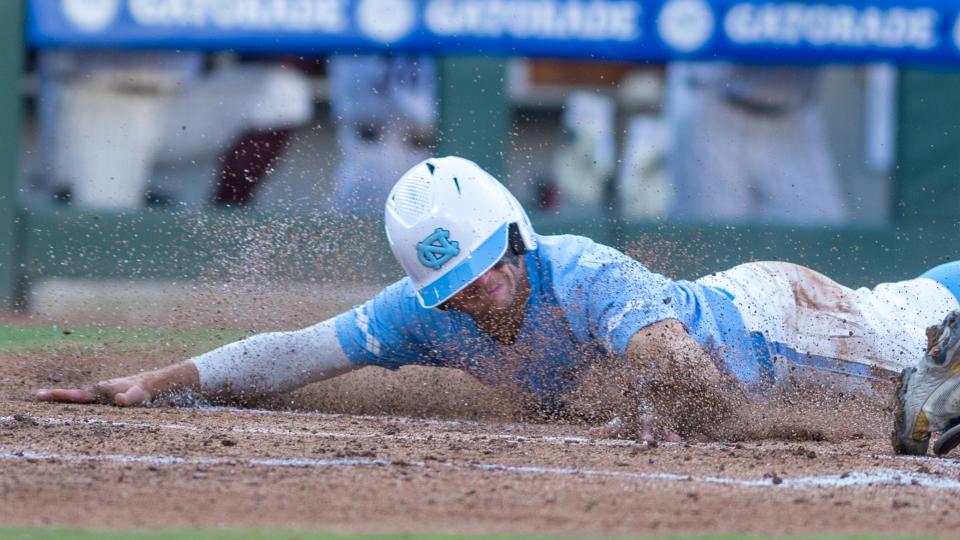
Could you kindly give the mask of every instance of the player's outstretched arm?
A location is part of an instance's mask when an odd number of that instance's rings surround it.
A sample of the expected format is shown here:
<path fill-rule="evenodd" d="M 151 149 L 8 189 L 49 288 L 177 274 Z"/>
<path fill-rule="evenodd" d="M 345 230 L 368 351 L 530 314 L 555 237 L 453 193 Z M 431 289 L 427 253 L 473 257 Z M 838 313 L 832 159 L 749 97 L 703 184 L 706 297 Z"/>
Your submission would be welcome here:
<path fill-rule="evenodd" d="M 321 380 L 333 377 L 360 367 L 349 360 L 342 350 L 336 337 L 334 318 L 298 331 L 262 333 L 222 347 L 169 367 L 149 372 L 100 382 L 78 389 L 39 390 L 36 395 L 38 400 L 86 403 L 107 403 L 125 406 L 141 404 L 167 393 L 190 391 L 200 397 L 236 400 L 281 393 Z"/>
<path fill-rule="evenodd" d="M 645 327 L 632 336 L 627 347 L 627 357 L 638 373 L 638 398 L 642 401 L 639 412 L 631 419 L 642 437 L 663 436 L 676 433 L 686 436 L 719 434 L 721 425 L 735 409 L 736 394 L 724 381 L 719 371 L 707 354 L 687 332 L 684 326 L 678 320 L 664 320 Z"/>
<path fill-rule="evenodd" d="M 189 360 L 157 370 L 135 375 L 102 381 L 78 389 L 42 389 L 37 391 L 36 398 L 42 401 L 86 403 L 104 403 L 122 406 L 130 406 L 146 403 L 162 393 L 187 390 L 198 391 L 200 387 L 200 380 L 196 366 Z"/>

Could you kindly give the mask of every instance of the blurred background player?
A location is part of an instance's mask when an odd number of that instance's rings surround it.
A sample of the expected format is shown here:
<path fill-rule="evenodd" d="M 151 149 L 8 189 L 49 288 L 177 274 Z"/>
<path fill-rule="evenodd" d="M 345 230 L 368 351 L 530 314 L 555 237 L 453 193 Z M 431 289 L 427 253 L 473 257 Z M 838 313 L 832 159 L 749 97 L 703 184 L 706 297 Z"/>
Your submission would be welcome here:
<path fill-rule="evenodd" d="M 559 197 L 558 206 L 567 215 L 595 215 L 599 212 L 612 210 L 613 179 L 616 163 L 615 136 L 615 124 L 616 104 L 610 96 L 579 91 L 573 93 L 565 100 L 561 119 L 564 136 L 553 155 L 552 171 Z"/>
<path fill-rule="evenodd" d="M 674 137 L 670 158 L 675 194 L 672 218 L 684 222 L 754 222 L 799 225 L 841 224 L 848 219 L 848 213 L 831 155 L 817 92 L 818 70 L 813 68 L 761 66 L 723 63 L 673 62 L 668 69 L 667 114 L 671 121 Z"/>
<path fill-rule="evenodd" d="M 189 82 L 172 101 L 166 112 L 163 146 L 156 159 L 160 172 L 150 186 L 150 202 L 158 205 L 181 204 L 192 206 L 213 205 L 234 207 L 252 204 L 264 181 L 275 168 L 286 150 L 296 129 L 306 126 L 314 117 L 314 93 L 308 76 L 318 64 L 298 57 L 270 57 L 225 55 L 212 58 L 212 67 L 201 76 Z M 211 167 L 202 178 L 197 178 L 197 163 L 210 163 Z"/>
<path fill-rule="evenodd" d="M 106 51 L 63 49 L 44 49 L 37 52 L 38 94 L 37 100 L 39 153 L 32 198 L 46 199 L 50 196 L 85 207 L 130 208 L 142 206 L 153 166 L 166 138 L 165 119 L 171 103 L 184 88 L 202 74 L 203 58 L 202 54 L 158 51 Z"/>
<path fill-rule="evenodd" d="M 87 208 L 135 209 L 148 204 L 248 204 L 256 185 L 276 162 L 286 146 L 292 128 L 305 124 L 313 115 L 313 96 L 306 77 L 294 66 L 271 63 L 241 63 L 230 57 L 218 57 L 209 70 L 203 53 L 174 51 L 104 51 L 69 49 L 41 49 L 37 55 L 38 89 L 38 149 L 41 154 L 30 195 L 34 199 L 54 198 Z M 197 162 L 216 161 L 218 178 L 197 180 Z M 157 170 L 168 171 L 158 178 Z"/>
<path fill-rule="evenodd" d="M 335 172 L 333 206 L 336 211 L 356 215 L 379 214 L 395 178 L 413 165 L 427 158 L 431 152 L 437 120 L 438 77 L 436 59 L 421 55 L 334 55 L 329 61 L 330 95 L 339 148 L 338 165 Z"/>

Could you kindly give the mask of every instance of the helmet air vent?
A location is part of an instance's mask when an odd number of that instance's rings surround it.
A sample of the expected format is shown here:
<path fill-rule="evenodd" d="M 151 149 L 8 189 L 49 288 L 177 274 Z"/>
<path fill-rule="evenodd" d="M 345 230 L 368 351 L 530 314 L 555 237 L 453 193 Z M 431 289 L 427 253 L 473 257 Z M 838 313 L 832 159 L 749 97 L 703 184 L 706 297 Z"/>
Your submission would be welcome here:
<path fill-rule="evenodd" d="M 423 176 L 417 175 L 398 185 L 393 197 L 397 214 L 404 222 L 415 223 L 430 212 L 433 201 L 431 188 L 433 179 Z"/>

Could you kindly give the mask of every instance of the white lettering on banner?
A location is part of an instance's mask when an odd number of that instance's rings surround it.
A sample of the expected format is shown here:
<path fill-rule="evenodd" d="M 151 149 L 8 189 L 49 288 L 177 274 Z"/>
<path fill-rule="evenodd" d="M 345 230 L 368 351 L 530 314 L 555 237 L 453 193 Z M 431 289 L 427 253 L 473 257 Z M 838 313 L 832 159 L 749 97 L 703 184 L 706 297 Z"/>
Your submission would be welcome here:
<path fill-rule="evenodd" d="M 960 14 L 958 14 L 957 18 L 954 24 L 953 31 L 953 38 L 954 44 L 957 49 L 960 49 Z"/>
<path fill-rule="evenodd" d="M 371 38 L 386 43 L 393 42 L 405 36 L 414 28 L 416 21 L 416 6 L 412 0 L 359 0 L 356 11 L 356 23 L 362 33 Z"/>
<path fill-rule="evenodd" d="M 930 49 L 938 46 L 937 27 L 939 14 L 931 8 L 895 8 L 883 9 L 874 7 L 860 8 L 844 5 L 780 3 L 776 4 L 741 4 L 733 6 L 725 17 L 724 26 L 730 40 L 739 44 L 752 44 L 765 43 L 785 45 L 800 45 L 805 43 L 818 46 L 901 48 Z"/>
<path fill-rule="evenodd" d="M 554 0 L 431 0 L 427 5 L 425 16 L 427 28 L 433 33 L 443 36 L 455 35 L 459 36 L 495 38 L 504 36 L 517 38 L 630 41 L 640 37 L 639 19 L 641 7 L 637 1 L 569 1 L 565 2 Z"/>
<path fill-rule="evenodd" d="M 119 11 L 119 0 L 62 0 L 61 7 L 65 19 L 78 29 L 85 32 L 96 32 L 104 30 L 112 24 L 116 18 Z"/>
<path fill-rule="evenodd" d="M 702 47 L 711 37 L 714 31 L 715 20 L 711 7 L 703 0 L 668 0 L 663 6 L 657 19 L 657 27 L 662 39 L 673 48 L 682 52 L 692 52 Z"/>
<path fill-rule="evenodd" d="M 129 10 L 134 21 L 145 27 L 212 27 L 224 29 L 279 30 L 301 31 L 340 32 L 347 28 L 346 0 L 129 0 Z"/>

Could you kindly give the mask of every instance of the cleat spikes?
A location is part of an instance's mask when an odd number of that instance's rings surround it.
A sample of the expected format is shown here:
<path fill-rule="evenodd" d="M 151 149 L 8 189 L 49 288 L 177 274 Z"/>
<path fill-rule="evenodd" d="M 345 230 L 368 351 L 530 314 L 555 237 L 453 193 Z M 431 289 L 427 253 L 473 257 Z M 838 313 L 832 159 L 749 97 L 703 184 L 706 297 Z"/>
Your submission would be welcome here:
<path fill-rule="evenodd" d="M 955 419 L 951 422 L 952 427 L 941 434 L 935 442 L 933 446 L 933 452 L 938 456 L 943 456 L 959 445 L 960 445 L 960 419 Z"/>

